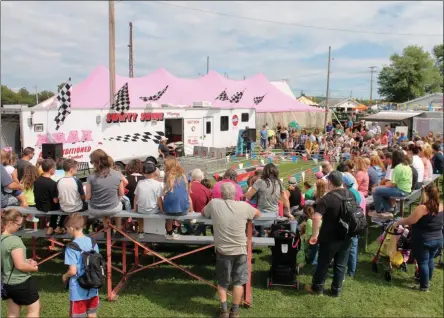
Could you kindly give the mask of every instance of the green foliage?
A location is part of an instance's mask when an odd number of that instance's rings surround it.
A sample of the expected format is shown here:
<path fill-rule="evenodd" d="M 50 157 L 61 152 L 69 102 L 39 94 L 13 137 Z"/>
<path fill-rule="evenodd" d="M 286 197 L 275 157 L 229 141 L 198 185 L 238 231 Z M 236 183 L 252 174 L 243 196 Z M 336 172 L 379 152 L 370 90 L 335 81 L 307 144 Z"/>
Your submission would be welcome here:
<path fill-rule="evenodd" d="M 436 45 L 433 49 L 433 54 L 436 60 L 436 64 L 439 69 L 442 76 L 444 76 L 444 45 L 442 44 L 438 44 L 440 45 Z"/>
<path fill-rule="evenodd" d="M 25 88 L 21 88 L 16 92 L 15 92 L 3 84 L 1 87 L 1 105 L 14 104 L 19 104 L 31 106 L 35 106 L 37 101 L 35 93 L 31 93 Z M 40 102 L 52 97 L 55 93 L 45 90 L 38 93 L 38 101 Z"/>
<path fill-rule="evenodd" d="M 379 86 L 378 93 L 387 100 L 402 102 L 414 99 L 423 95 L 440 91 L 443 80 L 443 77 L 430 54 L 418 46 L 413 45 L 405 48 L 401 55 L 395 54 L 390 57 L 390 65 L 384 66 L 380 72 L 378 78 L 378 82 Z"/>

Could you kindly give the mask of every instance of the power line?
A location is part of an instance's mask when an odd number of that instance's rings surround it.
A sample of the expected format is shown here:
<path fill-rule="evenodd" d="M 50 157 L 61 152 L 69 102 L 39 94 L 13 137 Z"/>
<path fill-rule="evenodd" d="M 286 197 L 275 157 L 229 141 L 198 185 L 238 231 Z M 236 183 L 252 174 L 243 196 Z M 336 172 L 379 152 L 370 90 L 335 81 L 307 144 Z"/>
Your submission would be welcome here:
<path fill-rule="evenodd" d="M 319 30 L 332 31 L 343 32 L 364 34 L 383 35 L 408 36 L 418 36 L 443 37 L 443 34 L 424 34 L 400 33 L 378 32 L 374 32 L 359 30 L 341 29 L 316 26 L 305 25 L 293 23 L 277 21 L 268 20 L 250 17 L 248 17 L 219 12 L 196 8 L 184 6 L 158 1 L 151 1 L 151 2 L 167 6 L 179 8 L 194 11 L 235 18 L 259 22 L 298 27 L 303 28 L 317 29 Z"/>

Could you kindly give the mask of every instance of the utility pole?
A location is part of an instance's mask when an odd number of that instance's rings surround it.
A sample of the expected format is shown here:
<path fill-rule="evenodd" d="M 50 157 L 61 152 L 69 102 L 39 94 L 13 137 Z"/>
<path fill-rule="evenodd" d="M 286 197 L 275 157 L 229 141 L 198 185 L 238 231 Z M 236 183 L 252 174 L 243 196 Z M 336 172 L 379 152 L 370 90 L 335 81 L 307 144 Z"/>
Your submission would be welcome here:
<path fill-rule="evenodd" d="M 109 78 L 110 92 L 109 90 L 110 96 L 110 105 L 114 104 L 115 100 L 115 30 L 114 1 L 112 0 L 108 0 L 109 8 Z"/>
<path fill-rule="evenodd" d="M 39 103 L 38 92 L 37 85 L 35 85 L 36 97 L 36 105 L 40 104 Z"/>
<path fill-rule="evenodd" d="M 331 53 L 331 46 L 329 46 L 328 63 L 327 80 L 326 99 L 325 114 L 324 125 L 324 129 L 327 129 L 325 128 L 327 125 L 328 115 L 329 105 L 328 107 L 329 99 L 329 90 L 330 72 Z"/>
<path fill-rule="evenodd" d="M 129 77 L 132 78 L 134 77 L 133 68 L 133 41 L 132 26 L 132 22 L 129 22 L 129 46 L 128 44 L 129 50 Z"/>
<path fill-rule="evenodd" d="M 207 75 L 209 72 L 210 62 L 210 58 L 208 55 L 207 57 Z"/>
<path fill-rule="evenodd" d="M 377 68 L 376 66 L 373 66 L 369 67 L 371 75 L 370 88 L 370 98 L 369 103 L 370 105 L 368 106 L 371 106 L 372 102 L 373 83 L 373 73 L 374 73 L 376 68 Z"/>

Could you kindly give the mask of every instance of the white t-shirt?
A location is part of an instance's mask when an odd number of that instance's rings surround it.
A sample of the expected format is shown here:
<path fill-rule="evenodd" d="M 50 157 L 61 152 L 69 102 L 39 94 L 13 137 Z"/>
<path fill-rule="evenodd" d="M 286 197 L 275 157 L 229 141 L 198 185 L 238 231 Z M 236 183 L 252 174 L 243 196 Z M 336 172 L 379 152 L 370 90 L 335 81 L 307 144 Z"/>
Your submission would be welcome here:
<path fill-rule="evenodd" d="M 57 183 L 58 196 L 60 207 L 63 212 L 69 213 L 78 212 L 82 210 L 83 206 L 83 202 L 80 195 L 84 195 L 84 189 L 82 183 L 79 179 L 72 177 L 62 177 Z"/>
<path fill-rule="evenodd" d="M 13 172 L 15 169 L 13 166 L 9 165 L 7 166 L 5 166 L 5 168 L 8 174 L 11 176 Z"/>
<path fill-rule="evenodd" d="M 391 165 L 388 165 L 386 171 L 385 179 L 390 180 L 391 182 L 392 178 L 393 170 L 391 169 Z"/>
<path fill-rule="evenodd" d="M 412 165 L 416 170 L 418 174 L 418 178 L 417 182 L 423 182 L 424 180 L 424 164 L 420 157 L 417 155 L 413 155 L 413 161 Z"/>
<path fill-rule="evenodd" d="M 158 205 L 158 198 L 162 197 L 162 193 L 163 189 L 162 183 L 154 179 L 145 179 L 138 182 L 134 193 L 137 197 L 137 201 L 135 201 L 135 205 L 137 205 L 137 212 L 144 214 L 151 214 L 160 213 L 160 209 Z"/>

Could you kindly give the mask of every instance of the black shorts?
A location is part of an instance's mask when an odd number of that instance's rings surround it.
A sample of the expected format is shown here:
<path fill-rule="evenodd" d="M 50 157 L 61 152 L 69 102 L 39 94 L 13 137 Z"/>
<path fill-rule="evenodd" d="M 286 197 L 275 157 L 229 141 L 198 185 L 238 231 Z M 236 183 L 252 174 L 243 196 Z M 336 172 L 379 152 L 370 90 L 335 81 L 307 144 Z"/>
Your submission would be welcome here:
<path fill-rule="evenodd" d="M 16 285 L 4 285 L 7 294 L 7 298 L 12 300 L 16 305 L 23 306 L 28 306 L 36 302 L 39 298 L 37 287 L 33 278 L 31 277 L 24 282 Z"/>

